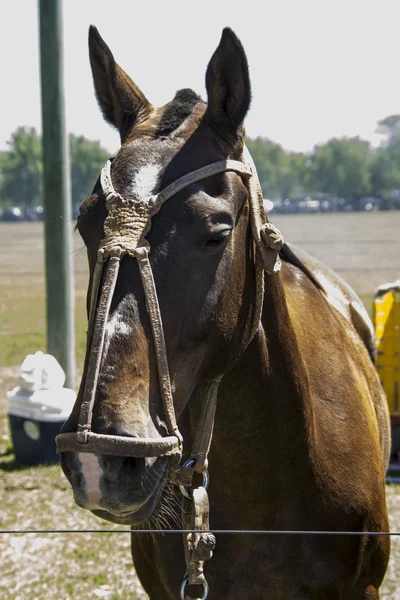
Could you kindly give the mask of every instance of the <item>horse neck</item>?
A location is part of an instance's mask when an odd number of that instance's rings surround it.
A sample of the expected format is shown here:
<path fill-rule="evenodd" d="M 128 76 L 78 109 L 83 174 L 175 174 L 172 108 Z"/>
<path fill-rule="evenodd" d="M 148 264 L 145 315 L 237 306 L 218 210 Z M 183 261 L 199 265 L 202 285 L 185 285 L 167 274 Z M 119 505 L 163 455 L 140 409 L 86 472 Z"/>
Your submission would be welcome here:
<path fill-rule="evenodd" d="M 307 463 L 307 449 L 305 441 L 309 436 L 312 425 L 312 410 L 308 388 L 308 379 L 299 350 L 295 331 L 289 315 L 282 278 L 278 275 L 266 276 L 264 305 L 261 325 L 256 336 L 233 371 L 226 375 L 221 383 L 213 441 L 214 455 L 220 449 L 237 464 L 249 465 L 249 461 L 268 461 L 271 457 L 276 463 L 290 461 L 290 454 L 296 454 L 297 466 L 302 456 Z"/>

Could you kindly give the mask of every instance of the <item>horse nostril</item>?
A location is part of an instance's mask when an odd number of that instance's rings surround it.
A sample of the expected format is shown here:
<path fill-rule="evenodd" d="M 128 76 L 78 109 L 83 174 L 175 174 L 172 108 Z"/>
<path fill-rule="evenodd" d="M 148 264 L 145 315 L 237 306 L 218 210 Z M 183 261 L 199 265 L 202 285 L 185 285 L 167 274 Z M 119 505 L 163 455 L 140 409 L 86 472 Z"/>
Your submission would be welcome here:
<path fill-rule="evenodd" d="M 124 457 L 122 461 L 122 468 L 132 471 L 137 470 L 141 465 L 141 461 L 144 462 L 144 459 L 142 459 L 135 457 Z"/>
<path fill-rule="evenodd" d="M 122 457 L 110 455 L 102 455 L 99 460 L 102 469 L 104 473 L 109 480 L 114 480 L 118 478 L 119 474 L 123 471 L 123 475 L 138 476 L 145 470 L 145 458 L 129 457 Z"/>
<path fill-rule="evenodd" d="M 111 425 L 98 432 L 104 435 L 110 435 L 129 438 L 135 438 L 139 437 L 136 431 L 132 429 L 128 429 L 127 427 L 123 426 L 115 425 Z"/>

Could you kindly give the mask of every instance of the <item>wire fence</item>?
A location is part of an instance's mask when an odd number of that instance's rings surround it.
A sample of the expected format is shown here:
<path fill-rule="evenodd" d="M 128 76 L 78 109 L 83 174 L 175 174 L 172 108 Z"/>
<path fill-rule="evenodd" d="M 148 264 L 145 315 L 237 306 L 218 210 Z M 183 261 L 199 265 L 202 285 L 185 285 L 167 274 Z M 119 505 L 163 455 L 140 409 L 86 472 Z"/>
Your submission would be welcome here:
<path fill-rule="evenodd" d="M 330 232 L 329 237 L 323 235 L 325 230 L 315 231 L 310 235 L 305 234 L 304 237 L 301 232 L 297 237 L 291 236 L 288 240 L 288 245 L 293 244 L 297 245 L 302 244 L 315 243 L 340 244 L 347 243 L 351 244 L 366 243 L 373 245 L 398 244 L 400 241 L 400 235 L 395 234 L 395 237 L 389 237 L 377 238 L 365 236 L 354 237 L 347 235 L 342 236 L 338 234 L 335 238 L 335 232 Z"/>
<path fill-rule="evenodd" d="M 35 530 L 27 529 L 1 529 L 0 534 L 10 534 L 21 535 L 34 534 L 38 535 L 57 534 L 103 534 L 107 533 L 120 534 L 159 534 L 163 535 L 168 534 L 183 534 L 204 533 L 204 530 L 188 529 L 106 529 L 39 529 Z M 400 536 L 400 531 L 341 531 L 307 530 L 263 530 L 209 529 L 210 532 L 217 535 L 266 535 L 275 536 L 279 535 L 302 536 Z"/>

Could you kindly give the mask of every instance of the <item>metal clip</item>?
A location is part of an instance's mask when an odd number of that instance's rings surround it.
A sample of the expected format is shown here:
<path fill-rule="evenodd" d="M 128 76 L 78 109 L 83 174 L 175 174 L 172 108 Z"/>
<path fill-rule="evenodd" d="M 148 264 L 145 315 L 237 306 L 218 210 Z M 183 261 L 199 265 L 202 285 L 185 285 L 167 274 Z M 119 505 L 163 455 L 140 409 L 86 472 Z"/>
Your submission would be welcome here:
<path fill-rule="evenodd" d="M 209 529 L 209 503 L 206 489 L 202 486 L 192 489 L 192 493 L 188 507 L 189 509 L 186 514 L 186 528 L 190 528 L 194 531 L 186 535 L 184 540 L 185 550 L 185 556 L 187 571 L 181 589 L 181 598 L 186 599 L 185 591 L 186 585 L 202 585 L 204 589 L 204 594 L 202 600 L 207 597 L 208 591 L 208 586 L 204 574 L 204 561 L 208 560 L 212 557 L 216 542 L 215 537 Z"/>

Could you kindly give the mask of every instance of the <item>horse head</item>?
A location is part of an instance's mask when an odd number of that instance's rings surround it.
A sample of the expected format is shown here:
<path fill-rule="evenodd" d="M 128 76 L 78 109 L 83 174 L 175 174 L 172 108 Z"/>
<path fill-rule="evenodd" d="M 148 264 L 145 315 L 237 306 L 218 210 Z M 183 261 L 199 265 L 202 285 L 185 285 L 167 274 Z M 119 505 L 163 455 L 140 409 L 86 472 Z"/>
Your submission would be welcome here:
<path fill-rule="evenodd" d="M 121 148 L 92 194 L 80 207 L 78 229 L 86 246 L 90 270 L 88 295 L 89 331 L 84 373 L 74 410 L 63 427 L 62 434 L 76 433 L 87 391 L 94 351 L 90 325 L 96 328 L 101 302 L 93 289 L 96 285 L 99 295 L 109 292 L 108 267 L 96 275 L 97 256 L 112 226 L 111 220 L 132 209 L 141 223 L 136 245 L 146 247 L 161 315 L 173 407 L 184 442 L 184 455 L 188 453 L 193 436 L 191 408 L 195 398 L 232 368 L 245 349 L 251 337 L 255 312 L 255 280 L 254 253 L 249 221 L 248 187 L 245 174 L 233 170 L 213 172 L 197 181 L 187 182 L 152 213 L 140 219 L 143 203 L 190 173 L 222 161 L 242 161 L 244 141 L 243 121 L 250 105 L 250 84 L 246 56 L 238 39 L 230 29 L 225 29 L 218 47 L 211 59 L 206 72 L 207 104 L 190 89 L 178 90 L 174 99 L 162 108 L 154 108 L 131 79 L 115 61 L 113 55 L 95 28 L 91 26 L 89 34 L 90 59 L 97 98 L 105 119 L 120 132 Z M 154 329 L 135 249 L 120 256 L 102 332 L 102 346 L 92 396 L 90 429 L 95 434 L 133 440 L 162 440 L 171 434 L 162 397 L 162 384 L 155 346 Z M 100 516 L 116 523 L 137 524 L 147 521 L 160 503 L 173 459 L 173 453 L 140 452 L 129 456 L 123 452 L 107 453 L 107 446 L 80 453 L 77 445 L 61 452 L 62 467 L 73 488 L 76 503 Z M 119 223 L 117 234 L 129 226 L 129 213 L 126 222 Z M 112 247 L 106 262 L 111 263 Z"/>

